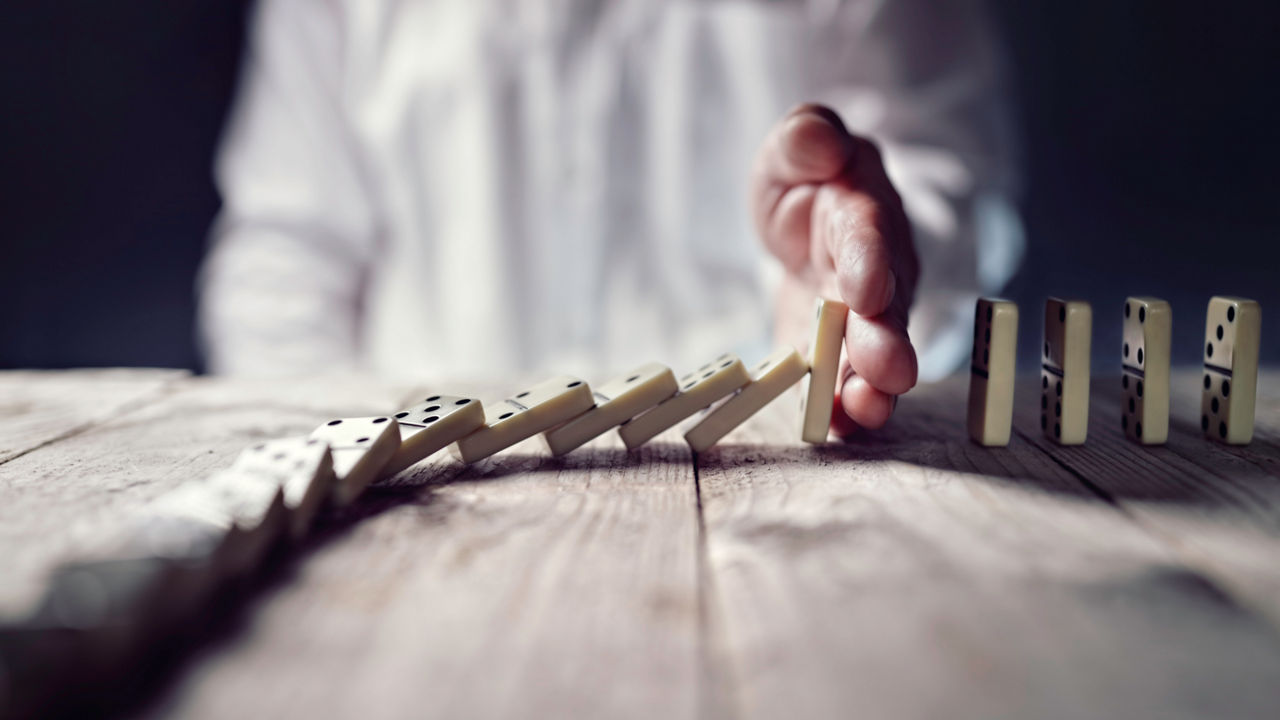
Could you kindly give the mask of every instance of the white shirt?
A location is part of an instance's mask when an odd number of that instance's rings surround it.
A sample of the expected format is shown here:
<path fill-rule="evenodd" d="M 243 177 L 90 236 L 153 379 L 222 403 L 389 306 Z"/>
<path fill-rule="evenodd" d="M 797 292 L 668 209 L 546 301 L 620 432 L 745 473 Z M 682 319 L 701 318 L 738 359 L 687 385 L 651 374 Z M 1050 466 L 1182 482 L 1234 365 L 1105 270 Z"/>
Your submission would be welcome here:
<path fill-rule="evenodd" d="M 924 274 L 910 328 L 925 379 L 951 370 L 965 357 L 974 296 L 1000 288 L 1020 261 L 1021 239 L 1006 198 L 1012 187 L 1010 141 L 1003 123 L 999 54 L 978 2 L 666 0 L 261 0 L 255 18 L 238 99 L 217 161 L 216 178 L 225 202 L 201 276 L 201 327 L 211 371 L 274 374 L 360 369 L 396 376 L 484 376 L 524 370 L 624 369 L 653 359 L 688 369 L 729 348 L 750 358 L 764 353 L 770 332 L 771 288 L 780 270 L 753 235 L 747 203 L 750 164 L 769 129 L 797 102 L 816 99 L 836 107 L 851 129 L 879 141 L 914 226 Z"/>

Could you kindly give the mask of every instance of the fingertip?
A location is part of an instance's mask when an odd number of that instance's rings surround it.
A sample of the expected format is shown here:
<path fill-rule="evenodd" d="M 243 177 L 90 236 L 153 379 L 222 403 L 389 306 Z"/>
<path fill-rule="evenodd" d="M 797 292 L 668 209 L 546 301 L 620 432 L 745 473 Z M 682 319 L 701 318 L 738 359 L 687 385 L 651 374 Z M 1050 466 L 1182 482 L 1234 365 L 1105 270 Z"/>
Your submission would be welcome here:
<path fill-rule="evenodd" d="M 881 391 L 871 385 L 861 375 L 853 375 L 845 381 L 841 391 L 841 406 L 850 420 L 859 426 L 869 429 L 877 429 L 884 426 L 892 414 L 895 403 L 894 396 Z"/>
<path fill-rule="evenodd" d="M 802 108 L 795 111 L 785 121 L 781 141 L 782 149 L 787 162 L 792 166 L 799 181 L 817 182 L 835 177 L 844 168 L 850 157 L 853 145 L 842 124 L 821 113 Z"/>
<path fill-rule="evenodd" d="M 916 385 L 918 374 L 918 362 L 915 351 L 905 330 L 888 315 L 867 318 L 851 312 L 846 322 L 846 332 L 845 343 L 851 368 L 866 382 L 881 391 L 890 395 L 900 395 Z"/>

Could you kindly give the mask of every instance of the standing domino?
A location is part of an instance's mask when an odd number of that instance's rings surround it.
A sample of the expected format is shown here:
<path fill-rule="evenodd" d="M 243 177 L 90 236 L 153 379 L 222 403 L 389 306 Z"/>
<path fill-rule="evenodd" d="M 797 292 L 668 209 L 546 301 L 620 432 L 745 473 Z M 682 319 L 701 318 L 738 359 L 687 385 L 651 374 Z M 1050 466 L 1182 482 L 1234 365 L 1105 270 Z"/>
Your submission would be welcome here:
<path fill-rule="evenodd" d="M 616 426 L 655 406 L 675 394 L 679 388 L 674 375 L 668 367 L 657 363 L 648 363 L 606 383 L 594 392 L 596 406 L 575 419 L 543 434 L 552 455 L 561 456 Z"/>
<path fill-rule="evenodd" d="M 477 399 L 457 396 L 431 395 L 419 404 L 394 414 L 400 428 L 401 445 L 382 473 L 388 477 L 400 472 L 475 431 L 484 425 L 485 417 L 482 403 Z"/>
<path fill-rule="evenodd" d="M 590 409 L 594 403 L 588 384 L 571 376 L 558 376 L 533 387 L 501 402 L 486 411 L 486 424 L 457 442 L 453 449 L 454 454 L 465 463 L 473 463 L 535 435 L 568 421 Z"/>
<path fill-rule="evenodd" d="M 1084 444 L 1087 434 L 1090 374 L 1091 306 L 1085 301 L 1049 298 L 1045 304 L 1042 374 L 1041 426 L 1045 435 L 1063 445 Z"/>
<path fill-rule="evenodd" d="M 1250 443 L 1253 433 L 1258 359 L 1260 343 L 1261 311 L 1257 301 L 1236 297 L 1212 297 L 1207 312 L 1201 426 L 1205 434 L 1227 444 L 1240 445 Z"/>
<path fill-rule="evenodd" d="M 674 395 L 643 414 L 623 424 L 617 432 L 629 450 L 639 447 L 657 435 L 749 383 L 751 379 L 745 367 L 739 359 L 732 354 L 726 353 L 680 378 L 680 390 Z"/>
<path fill-rule="evenodd" d="M 388 417 L 349 418 L 332 420 L 313 431 L 311 437 L 328 443 L 332 454 L 335 475 L 337 479 L 333 496 L 335 504 L 341 507 L 350 503 L 372 482 L 378 478 L 399 447 L 400 439 L 398 425 Z"/>
<path fill-rule="evenodd" d="M 831 421 L 836 382 L 848 310 L 848 306 L 841 302 L 820 298 L 816 302 L 816 314 L 808 361 L 810 372 L 804 379 L 801 391 L 801 413 L 802 419 L 801 438 L 804 442 L 819 444 L 826 441 Z"/>
<path fill-rule="evenodd" d="M 1171 306 L 1166 301 L 1152 297 L 1128 297 L 1125 302 L 1124 311 L 1122 357 L 1122 385 L 1125 395 L 1121 421 L 1122 429 L 1131 440 L 1144 444 L 1163 444 L 1168 437 L 1172 316 Z"/>
<path fill-rule="evenodd" d="M 809 370 L 806 364 L 795 348 L 785 348 L 775 352 L 755 367 L 752 381 L 701 419 L 683 436 L 695 452 L 704 452 L 735 428 L 799 381 Z"/>
<path fill-rule="evenodd" d="M 975 315 L 975 328 L 968 405 L 968 429 L 972 441 L 985 446 L 1006 446 L 1010 439 L 1016 368 L 1016 353 L 1018 322 L 1018 308 L 1015 303 L 1001 299 L 982 298 L 977 301 Z"/>
<path fill-rule="evenodd" d="M 331 495 L 336 481 L 331 454 L 327 444 L 315 438 L 298 437 L 270 441 L 254 445 L 243 450 L 230 469 L 279 485 L 283 492 L 284 503 L 289 513 L 289 534 L 294 541 L 300 540 L 305 536 L 324 501 Z"/>

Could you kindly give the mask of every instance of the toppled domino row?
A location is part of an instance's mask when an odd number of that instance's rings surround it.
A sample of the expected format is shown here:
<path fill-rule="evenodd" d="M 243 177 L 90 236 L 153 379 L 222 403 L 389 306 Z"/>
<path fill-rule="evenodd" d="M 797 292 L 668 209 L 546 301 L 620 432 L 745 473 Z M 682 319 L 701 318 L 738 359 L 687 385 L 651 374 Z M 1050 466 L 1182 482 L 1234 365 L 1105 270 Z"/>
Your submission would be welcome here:
<path fill-rule="evenodd" d="M 1209 300 L 1206 317 L 1200 426 L 1205 436 L 1229 444 L 1249 444 L 1253 432 L 1261 322 L 1260 304 L 1247 298 L 1215 296 Z M 1155 297 L 1130 297 L 1125 300 L 1121 361 L 1121 383 L 1126 396 L 1120 419 L 1121 429 L 1130 440 L 1142 444 L 1163 444 L 1168 438 L 1172 321 L 1171 304 Z M 1088 302 L 1049 298 L 1045 305 L 1039 424 L 1046 437 L 1063 445 L 1083 444 L 1087 438 L 1092 311 Z M 1007 446 L 1011 432 L 1018 310 L 1016 304 L 1006 300 L 983 298 L 977 301 L 968 411 L 968 430 L 973 441 L 986 446 Z"/>
<path fill-rule="evenodd" d="M 39 604 L 27 617 L 0 625 L 0 718 L 40 714 L 45 704 L 63 698 L 76 670 L 80 686 L 103 686 L 115 672 L 139 660 L 155 640 L 180 636 L 217 592 L 235 587 L 261 565 L 280 538 L 302 539 L 323 505 L 347 506 L 375 479 L 393 476 L 447 447 L 463 462 L 473 463 L 540 433 L 554 456 L 563 455 L 616 426 L 626 448 L 633 449 L 705 409 L 683 436 L 695 451 L 704 451 L 803 378 L 801 438 L 812 443 L 826 441 L 848 306 L 819 299 L 808 359 L 790 347 L 777 351 L 749 371 L 739 359 L 727 353 L 679 379 L 665 366 L 649 363 L 591 390 L 585 382 L 568 376 L 554 378 L 486 408 L 475 398 L 435 394 L 393 416 L 332 419 L 308 436 L 260 442 L 243 451 L 229 468 L 168 493 L 147 505 L 89 557 L 57 567 Z"/>

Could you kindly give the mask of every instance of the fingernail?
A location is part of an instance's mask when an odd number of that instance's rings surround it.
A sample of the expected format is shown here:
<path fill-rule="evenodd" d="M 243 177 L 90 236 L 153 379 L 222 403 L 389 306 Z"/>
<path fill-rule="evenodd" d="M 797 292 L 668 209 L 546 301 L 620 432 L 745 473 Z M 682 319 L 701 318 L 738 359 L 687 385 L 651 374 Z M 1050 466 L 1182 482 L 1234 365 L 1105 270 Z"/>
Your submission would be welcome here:
<path fill-rule="evenodd" d="M 881 307 L 887 309 L 892 302 L 896 291 L 896 275 L 891 269 L 887 273 L 887 278 L 884 284 L 884 291 Z"/>

